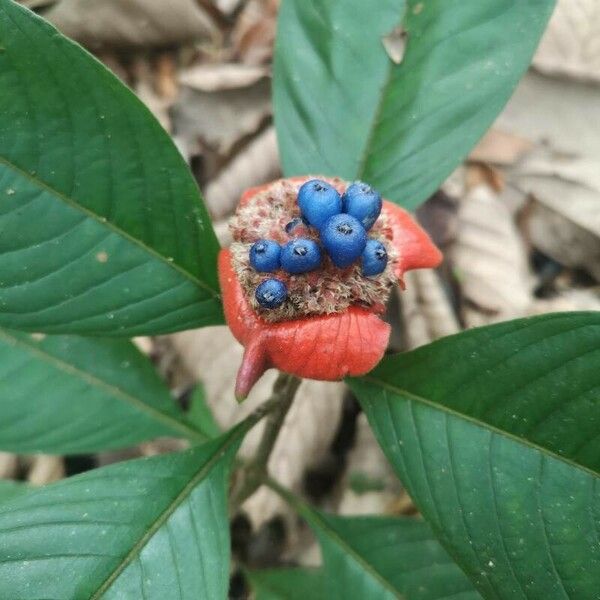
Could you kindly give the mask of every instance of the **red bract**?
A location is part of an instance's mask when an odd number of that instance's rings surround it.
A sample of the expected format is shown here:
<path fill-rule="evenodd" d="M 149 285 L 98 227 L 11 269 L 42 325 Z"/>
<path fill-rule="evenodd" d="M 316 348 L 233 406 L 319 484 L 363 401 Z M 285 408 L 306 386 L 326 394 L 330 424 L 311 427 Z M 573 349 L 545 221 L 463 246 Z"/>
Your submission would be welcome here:
<path fill-rule="evenodd" d="M 376 366 L 383 356 L 389 340 L 390 326 L 378 316 L 382 309 L 381 303 L 367 307 L 354 305 L 334 314 L 311 315 L 277 322 L 269 322 L 256 312 L 249 302 L 234 270 L 232 252 L 223 249 L 219 256 L 219 275 L 227 324 L 236 338 L 246 349 L 236 382 L 236 398 L 244 399 L 254 384 L 267 369 L 273 367 L 300 377 L 322 380 L 338 380 L 348 375 L 353 376 L 363 375 Z M 397 253 L 393 273 L 403 287 L 402 277 L 405 272 L 413 269 L 437 267 L 443 256 L 425 232 L 406 211 L 385 200 L 383 210 L 391 235 L 391 242 Z M 245 191 L 239 205 L 244 206 L 255 196 L 274 183 Z M 295 178 L 290 181 L 299 187 L 308 178 Z"/>

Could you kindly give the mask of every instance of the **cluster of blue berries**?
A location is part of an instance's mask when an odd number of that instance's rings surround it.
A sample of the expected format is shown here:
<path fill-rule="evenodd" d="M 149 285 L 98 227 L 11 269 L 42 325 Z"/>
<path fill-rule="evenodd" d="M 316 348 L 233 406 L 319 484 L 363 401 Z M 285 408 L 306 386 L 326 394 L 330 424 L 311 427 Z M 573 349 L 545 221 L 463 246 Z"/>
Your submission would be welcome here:
<path fill-rule="evenodd" d="M 323 180 L 314 179 L 302 184 L 298 194 L 298 204 L 303 217 L 292 220 L 286 227 L 286 232 L 291 234 L 295 228 L 304 223 L 318 230 L 321 243 L 334 265 L 340 268 L 348 267 L 360 258 L 363 276 L 377 276 L 386 269 L 388 258 L 386 248 L 380 241 L 368 238 L 367 232 L 374 224 L 382 211 L 382 200 L 380 194 L 366 184 L 359 182 L 352 183 L 342 196 L 334 187 Z M 250 248 L 250 264 L 256 271 L 268 273 L 282 269 L 291 274 L 305 273 L 316 269 L 322 264 L 322 251 L 319 243 L 307 238 L 297 238 L 282 246 L 273 240 L 259 240 Z M 256 289 L 255 296 L 260 306 L 271 309 L 280 306 L 287 297 L 286 283 L 274 278 L 263 281 Z"/>

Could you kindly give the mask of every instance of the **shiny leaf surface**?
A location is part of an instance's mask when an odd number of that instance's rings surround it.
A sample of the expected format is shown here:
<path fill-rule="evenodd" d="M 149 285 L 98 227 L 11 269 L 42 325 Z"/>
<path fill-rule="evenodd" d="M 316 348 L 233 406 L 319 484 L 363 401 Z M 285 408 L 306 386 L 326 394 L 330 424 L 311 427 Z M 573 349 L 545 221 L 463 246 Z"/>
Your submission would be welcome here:
<path fill-rule="evenodd" d="M 554 5 L 554 0 L 503 0 L 468 2 L 461 0 L 378 0 L 376 9 L 365 0 L 286 0 L 280 10 L 276 48 L 274 102 L 279 144 L 285 175 L 319 174 L 339 176 L 349 180 L 360 178 L 376 186 L 385 197 L 412 209 L 426 199 L 467 154 L 501 110 L 530 61 Z M 396 47 L 389 56 L 383 43 Z"/>
<path fill-rule="evenodd" d="M 24 453 L 38 452 L 64 454 L 90 452 L 134 445 L 139 442 L 161 436 L 187 437 L 197 441 L 207 439 L 192 425 L 184 422 L 184 416 L 150 362 L 129 341 L 68 336 L 46 336 L 0 329 L 0 450 Z"/>
<path fill-rule="evenodd" d="M 407 518 L 373 517 L 341 517 L 316 511 L 285 490 L 274 484 L 275 488 L 307 521 L 319 540 L 323 556 L 322 579 L 324 598 L 344 600 L 351 598 L 370 600 L 401 598 L 408 600 L 479 600 L 479 596 L 466 576 L 453 561 L 435 538 L 430 528 L 425 522 Z M 318 580 L 313 580 L 312 585 L 318 586 Z"/>
<path fill-rule="evenodd" d="M 383 450 L 441 542 L 470 577 L 484 597 L 512 600 L 519 598 L 593 598 L 600 587 L 600 439 L 598 433 L 600 422 L 600 315 L 596 313 L 565 313 L 509 322 L 454 335 L 406 354 L 387 358 L 369 375 L 349 382 L 359 398 Z"/>
<path fill-rule="evenodd" d="M 217 241 L 191 173 L 166 133 L 138 99 L 88 53 L 59 34 L 54 28 L 11 0 L 0 0 L 0 215 L 0 325 L 18 329 L 59 333 L 97 333 L 125 336 L 143 333 L 153 334 L 222 322 L 216 274 Z"/>
<path fill-rule="evenodd" d="M 226 599 L 229 580 L 229 531 L 227 517 L 226 492 L 230 463 L 245 431 L 244 425 L 218 439 L 185 452 L 126 462 L 89 472 L 49 486 L 0 506 L 0 535 L 2 539 L 0 558 L 0 597 L 23 600 L 46 598 L 118 599 L 141 598 L 152 600 L 200 598 Z"/>

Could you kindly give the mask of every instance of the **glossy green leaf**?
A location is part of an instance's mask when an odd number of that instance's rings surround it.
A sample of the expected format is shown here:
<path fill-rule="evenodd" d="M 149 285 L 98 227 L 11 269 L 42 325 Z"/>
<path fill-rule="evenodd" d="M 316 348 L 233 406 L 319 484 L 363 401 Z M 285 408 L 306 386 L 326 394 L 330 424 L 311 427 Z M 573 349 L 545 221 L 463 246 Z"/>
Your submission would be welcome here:
<path fill-rule="evenodd" d="M 285 569 L 273 569 L 247 572 L 247 576 L 251 584 L 254 600 L 326 600 L 322 570 L 305 568 L 287 568 Z"/>
<path fill-rule="evenodd" d="M 196 598 L 223 599 L 227 597 L 229 574 L 229 532 L 227 516 L 226 493 L 230 464 L 248 426 L 244 425 L 213 441 L 185 452 L 126 462 L 89 472 L 49 486 L 0 506 L 0 597 L 13 600 L 65 599 L 119 599 L 174 600 Z"/>
<path fill-rule="evenodd" d="M 344 600 L 355 598 L 363 600 L 378 600 L 397 598 L 408 600 L 478 600 L 480 597 L 469 580 L 441 546 L 426 523 L 414 519 L 393 517 L 342 517 L 323 513 L 313 509 L 273 482 L 271 486 L 286 499 L 307 521 L 318 538 L 322 550 L 323 560 L 322 574 L 325 598 Z"/>
<path fill-rule="evenodd" d="M 0 329 L 0 450 L 27 453 L 39 452 L 64 454 L 89 452 L 133 445 L 142 441 L 161 436 L 187 437 L 197 441 L 208 439 L 192 425 L 185 422 L 184 416 L 150 362 L 129 341 L 121 340 L 86 338 L 75 336 L 45 336 Z"/>
<path fill-rule="evenodd" d="M 461 333 L 406 354 L 387 358 L 367 377 L 350 380 L 385 453 L 418 506 L 441 541 L 486 598 L 513 600 L 524 598 L 551 600 L 595 598 L 600 587 L 600 328 L 600 313 L 564 313 L 510 322 Z"/>
<path fill-rule="evenodd" d="M 34 489 L 28 485 L 17 481 L 0 479 L 0 503 L 4 503 L 8 501 L 23 495 Z"/>
<path fill-rule="evenodd" d="M 275 61 L 274 94 L 276 124 L 285 175 L 314 174 L 336 175 L 350 180 L 360 178 L 377 187 L 389 199 L 412 209 L 425 200 L 461 161 L 494 120 L 527 67 L 553 7 L 555 0 L 479 0 L 473 3 L 462 0 L 379 0 L 376 6 L 364 0 L 284 0 L 279 16 Z M 401 24 L 406 32 L 406 51 L 399 65 L 389 58 L 382 39 Z"/>
<path fill-rule="evenodd" d="M 141 102 L 100 63 L 31 12 L 9 0 L 0 0 L 0 253 L 0 325 L 18 329 L 59 333 L 98 333 L 114 335 L 154 334 L 222 322 L 216 271 L 217 240 L 191 174 L 167 134 Z"/>

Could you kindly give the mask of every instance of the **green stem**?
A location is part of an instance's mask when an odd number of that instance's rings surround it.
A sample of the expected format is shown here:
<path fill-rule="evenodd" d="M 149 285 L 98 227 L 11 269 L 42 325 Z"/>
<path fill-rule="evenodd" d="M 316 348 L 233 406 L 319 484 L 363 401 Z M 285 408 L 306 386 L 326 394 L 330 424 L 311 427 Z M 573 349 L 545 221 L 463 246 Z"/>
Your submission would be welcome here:
<path fill-rule="evenodd" d="M 279 433 L 291 406 L 296 392 L 301 382 L 299 378 L 281 372 L 274 384 L 270 399 L 264 404 L 270 408 L 260 442 L 255 455 L 251 461 L 244 469 L 244 476 L 243 481 L 232 502 L 232 506 L 236 509 L 261 486 L 267 474 L 267 468 L 269 459 L 278 437 Z"/>

